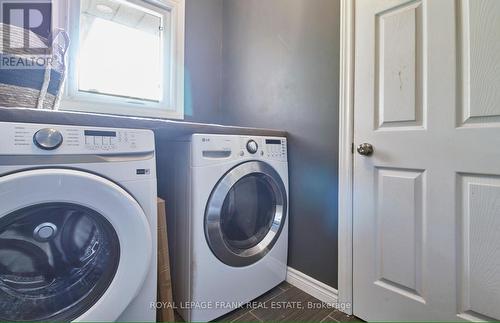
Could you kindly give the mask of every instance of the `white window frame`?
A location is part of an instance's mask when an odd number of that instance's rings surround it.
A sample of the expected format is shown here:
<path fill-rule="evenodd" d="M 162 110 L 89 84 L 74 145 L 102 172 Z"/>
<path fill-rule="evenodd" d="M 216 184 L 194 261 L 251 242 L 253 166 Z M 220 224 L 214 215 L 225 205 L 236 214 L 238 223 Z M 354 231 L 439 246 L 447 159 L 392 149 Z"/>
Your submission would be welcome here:
<path fill-rule="evenodd" d="M 164 80 L 168 80 L 169 88 L 165 88 L 163 92 L 167 99 L 159 103 L 130 98 L 124 98 L 116 96 L 83 92 L 78 90 L 78 61 L 80 30 L 80 0 L 57 0 L 53 9 L 55 20 L 55 26 L 64 26 L 69 33 L 71 41 L 67 63 L 67 73 L 63 96 L 61 101 L 60 110 L 64 110 L 108 114 L 177 119 L 184 119 L 184 50 L 185 28 L 185 0 L 116 0 L 131 4 L 159 14 L 170 13 L 171 32 L 163 37 L 165 43 L 170 40 L 170 52 L 165 54 L 169 56 L 168 62 L 164 61 L 164 64 L 169 64 L 170 68 L 164 68 Z"/>

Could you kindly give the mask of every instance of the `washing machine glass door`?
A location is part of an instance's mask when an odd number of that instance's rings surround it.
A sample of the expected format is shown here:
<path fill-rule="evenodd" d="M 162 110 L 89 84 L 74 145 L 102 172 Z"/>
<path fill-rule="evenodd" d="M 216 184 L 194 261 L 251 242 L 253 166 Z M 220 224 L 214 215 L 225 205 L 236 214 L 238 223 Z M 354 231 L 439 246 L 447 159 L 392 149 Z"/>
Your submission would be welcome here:
<path fill-rule="evenodd" d="M 207 204 L 205 219 L 205 232 L 208 243 L 213 253 L 223 262 L 228 265 L 238 267 L 250 265 L 256 262 L 269 252 L 276 242 L 284 225 L 287 207 L 287 202 L 285 186 L 278 173 L 268 164 L 258 161 L 253 161 L 241 164 L 232 169 L 222 178 L 214 189 Z"/>
<path fill-rule="evenodd" d="M 51 170 L 32 170 L 0 177 L 0 204 L 2 208 L 0 215 L 0 321 L 70 321 L 79 319 L 108 321 L 116 319 L 133 297 L 126 288 L 136 289 L 142 282 L 145 270 L 143 265 L 132 264 L 129 256 L 136 257 L 135 261 L 148 261 L 151 247 L 140 240 L 151 241 L 148 227 L 145 223 L 145 215 L 133 198 L 119 186 L 98 176 L 78 171 L 55 169 Z M 139 271 L 124 268 L 133 265 Z M 118 289 L 119 296 L 112 288 Z M 99 300 L 101 305 L 96 305 Z"/>

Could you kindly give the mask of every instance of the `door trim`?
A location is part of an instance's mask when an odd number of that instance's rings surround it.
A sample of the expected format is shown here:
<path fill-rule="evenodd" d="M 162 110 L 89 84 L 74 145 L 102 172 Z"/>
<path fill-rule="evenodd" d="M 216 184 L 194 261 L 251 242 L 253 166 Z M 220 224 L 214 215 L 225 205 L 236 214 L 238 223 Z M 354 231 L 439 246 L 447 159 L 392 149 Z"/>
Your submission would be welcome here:
<path fill-rule="evenodd" d="M 338 303 L 350 303 L 352 305 L 344 307 L 343 312 L 349 315 L 353 315 L 353 198 L 353 186 L 354 112 L 354 46 L 355 18 L 354 14 L 355 1 L 349 0 L 340 0 L 340 71 L 339 112 L 339 199 L 338 222 Z"/>

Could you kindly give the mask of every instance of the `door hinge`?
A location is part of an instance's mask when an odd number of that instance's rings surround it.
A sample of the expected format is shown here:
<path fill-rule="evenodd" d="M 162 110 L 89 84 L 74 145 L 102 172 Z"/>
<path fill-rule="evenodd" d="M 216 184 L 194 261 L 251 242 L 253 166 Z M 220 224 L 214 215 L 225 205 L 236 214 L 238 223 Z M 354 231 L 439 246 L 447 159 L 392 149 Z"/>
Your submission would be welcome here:
<path fill-rule="evenodd" d="M 354 147 L 354 143 L 352 143 L 351 149 L 351 153 L 354 154 L 354 150 L 355 148 Z"/>

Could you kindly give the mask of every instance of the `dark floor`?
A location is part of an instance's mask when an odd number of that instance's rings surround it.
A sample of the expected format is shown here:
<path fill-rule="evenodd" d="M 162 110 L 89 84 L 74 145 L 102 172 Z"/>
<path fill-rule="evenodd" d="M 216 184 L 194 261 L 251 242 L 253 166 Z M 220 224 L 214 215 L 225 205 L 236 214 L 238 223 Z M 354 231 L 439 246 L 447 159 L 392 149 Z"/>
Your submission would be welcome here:
<path fill-rule="evenodd" d="M 323 303 L 319 300 L 293 286 L 285 282 L 245 306 L 219 318 L 215 322 L 257 322 L 280 321 L 307 322 L 362 322 L 354 316 L 349 316 Z M 182 320 L 180 317 L 176 316 L 177 320 Z"/>

